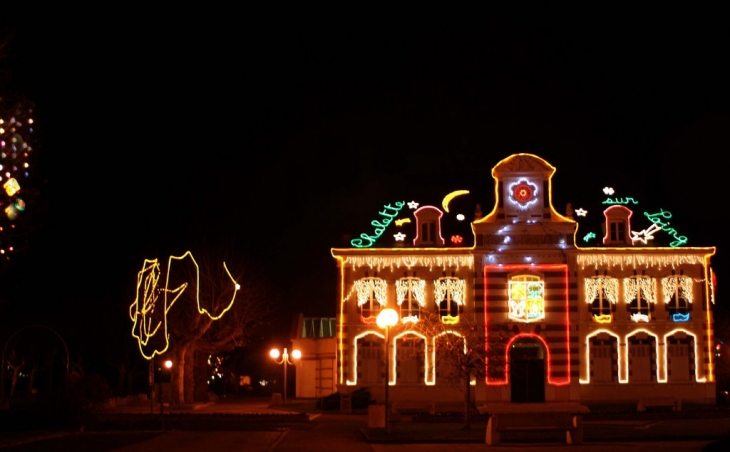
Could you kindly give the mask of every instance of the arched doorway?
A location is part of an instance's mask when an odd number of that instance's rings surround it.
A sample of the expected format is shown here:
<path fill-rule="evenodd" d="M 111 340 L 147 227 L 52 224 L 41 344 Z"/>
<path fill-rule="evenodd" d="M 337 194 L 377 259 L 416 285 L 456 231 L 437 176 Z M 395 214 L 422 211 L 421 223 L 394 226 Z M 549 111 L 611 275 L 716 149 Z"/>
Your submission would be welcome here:
<path fill-rule="evenodd" d="M 515 341 L 511 346 L 509 352 L 511 396 L 511 403 L 536 403 L 545 402 L 545 351 L 540 341 L 530 338 L 523 338 Z"/>

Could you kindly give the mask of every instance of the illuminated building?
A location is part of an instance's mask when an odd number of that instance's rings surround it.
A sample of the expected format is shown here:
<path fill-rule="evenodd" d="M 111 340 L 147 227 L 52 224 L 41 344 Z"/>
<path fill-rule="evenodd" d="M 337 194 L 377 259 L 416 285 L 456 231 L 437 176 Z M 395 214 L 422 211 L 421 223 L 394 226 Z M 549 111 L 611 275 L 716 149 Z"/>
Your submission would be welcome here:
<path fill-rule="evenodd" d="M 336 318 L 324 317 L 305 317 L 299 313 L 292 339 L 292 348 L 301 351 L 302 355 L 296 363 L 296 385 L 295 396 L 299 398 L 319 398 L 327 396 L 337 391 L 336 380 Z"/>
<path fill-rule="evenodd" d="M 331 249 L 339 270 L 339 303 L 337 313 L 337 388 L 341 394 L 366 386 L 378 400 L 385 375 L 390 375 L 390 396 L 396 407 L 463 401 L 463 388 L 441 372 L 438 341 L 444 334 L 469 340 L 465 327 L 485 332 L 480 338 L 484 353 L 483 376 L 472 382 L 472 402 L 562 402 L 635 404 L 646 398 L 680 399 L 684 403 L 715 404 L 713 333 L 714 276 L 709 262 L 716 248 L 687 246 L 688 238 L 672 227 L 670 212 L 656 207 L 643 211 L 645 202 L 632 197 L 614 196 L 614 189 L 606 186 L 599 209 L 568 206 L 564 216 L 552 206 L 552 178 L 556 168 L 533 154 L 514 154 L 493 167 L 495 207 L 485 216 L 477 203 L 469 229 L 450 230 L 460 212 L 452 205 L 470 193 L 463 189 L 447 195 L 439 207 L 407 199 L 395 200 L 373 216 L 374 220 L 347 247 Z M 374 322 L 379 311 L 387 306 L 400 312 L 400 323 L 390 330 L 389 360 L 385 359 L 384 333 Z M 432 313 L 444 324 L 440 330 L 417 327 L 426 313 Z M 598 217 L 601 223 L 598 229 L 583 228 L 584 220 Z"/>

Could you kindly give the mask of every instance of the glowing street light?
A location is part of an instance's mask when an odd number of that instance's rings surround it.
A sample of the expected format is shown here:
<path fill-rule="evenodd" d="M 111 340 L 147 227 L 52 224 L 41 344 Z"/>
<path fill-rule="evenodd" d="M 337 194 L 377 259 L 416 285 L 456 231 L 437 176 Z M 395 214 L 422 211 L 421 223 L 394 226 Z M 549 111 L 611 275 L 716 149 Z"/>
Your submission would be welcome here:
<path fill-rule="evenodd" d="M 389 433 L 389 398 L 390 360 L 388 352 L 389 344 L 389 329 L 397 324 L 399 316 L 397 312 L 391 308 L 386 308 L 381 310 L 376 319 L 378 327 L 385 330 L 385 359 L 386 363 L 385 382 L 385 425 L 386 433 Z"/>
<path fill-rule="evenodd" d="M 282 364 L 284 369 L 284 379 L 283 398 L 283 402 L 285 406 L 287 402 L 287 365 L 294 365 L 295 363 L 290 360 L 287 348 L 283 348 L 283 353 L 282 355 L 278 349 L 272 349 L 269 354 L 274 360 L 278 364 Z M 300 359 L 302 355 L 300 350 L 293 350 L 291 357 L 294 359 Z M 280 355 L 281 359 L 279 360 Z"/>

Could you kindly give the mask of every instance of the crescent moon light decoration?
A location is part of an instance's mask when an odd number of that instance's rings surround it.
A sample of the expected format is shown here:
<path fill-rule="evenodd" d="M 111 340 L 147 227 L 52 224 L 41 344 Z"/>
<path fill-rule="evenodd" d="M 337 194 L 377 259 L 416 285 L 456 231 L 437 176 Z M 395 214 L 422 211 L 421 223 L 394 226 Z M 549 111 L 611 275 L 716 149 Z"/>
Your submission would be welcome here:
<path fill-rule="evenodd" d="M 457 190 L 450 193 L 445 196 L 442 202 L 442 206 L 445 212 L 449 213 L 449 208 L 448 206 L 451 200 L 456 197 L 462 195 L 469 194 L 469 190 Z"/>

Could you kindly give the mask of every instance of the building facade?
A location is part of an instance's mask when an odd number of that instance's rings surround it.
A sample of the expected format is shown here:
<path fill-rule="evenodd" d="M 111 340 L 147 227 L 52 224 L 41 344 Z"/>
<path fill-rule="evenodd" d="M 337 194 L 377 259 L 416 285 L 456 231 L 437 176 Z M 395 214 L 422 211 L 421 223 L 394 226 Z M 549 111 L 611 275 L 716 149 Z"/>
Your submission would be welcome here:
<path fill-rule="evenodd" d="M 577 227 L 588 211 L 568 206 L 563 216 L 552 207 L 552 178 L 556 169 L 537 155 L 515 153 L 493 167 L 495 206 L 484 216 L 478 203 L 470 220 L 457 213 L 458 200 L 469 192 L 462 190 L 449 193 L 438 207 L 402 200 L 385 205 L 367 231 L 350 242 L 351 247 L 331 249 L 339 270 L 339 304 L 337 312 L 336 385 L 342 395 L 366 386 L 377 400 L 384 396 L 386 374 L 391 403 L 404 406 L 457 401 L 467 393 L 472 403 L 525 402 L 633 403 L 649 398 L 674 398 L 686 403 L 712 404 L 716 403 L 713 348 L 714 278 L 710 264 L 715 247 L 686 247 L 687 239 L 669 226 L 670 213 L 663 210 L 638 212 L 635 198 L 606 197 L 600 213 L 600 228 L 593 232 Z M 386 349 L 386 332 L 376 324 L 377 314 L 386 307 L 398 311 L 399 323 L 391 328 Z M 465 355 L 476 355 L 479 368 L 463 372 Z M 671 242 L 666 246 L 654 246 L 660 236 Z"/>

